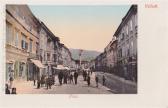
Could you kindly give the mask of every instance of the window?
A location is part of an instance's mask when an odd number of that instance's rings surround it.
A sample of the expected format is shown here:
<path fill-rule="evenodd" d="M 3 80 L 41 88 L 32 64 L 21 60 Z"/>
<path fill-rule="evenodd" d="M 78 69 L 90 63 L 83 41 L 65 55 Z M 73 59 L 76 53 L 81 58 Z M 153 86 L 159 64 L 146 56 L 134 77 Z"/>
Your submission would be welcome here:
<path fill-rule="evenodd" d="M 53 54 L 54 61 L 55 63 L 57 58 L 56 54 Z"/>
<path fill-rule="evenodd" d="M 22 38 L 21 45 L 22 49 L 23 49 L 27 50 L 28 48 L 28 43 L 26 41 L 26 37 L 22 32 Z"/>
<path fill-rule="evenodd" d="M 121 38 L 122 41 L 124 38 L 124 33 L 123 31 Z"/>
<path fill-rule="evenodd" d="M 133 23 L 131 19 L 130 21 L 130 31 L 134 30 L 133 29 Z"/>
<path fill-rule="evenodd" d="M 119 52 L 118 56 L 121 57 L 122 57 L 122 49 L 119 49 L 118 54 Z"/>
<path fill-rule="evenodd" d="M 15 27 L 15 46 L 18 47 L 19 37 L 19 32 Z"/>
<path fill-rule="evenodd" d="M 126 33 L 128 36 L 128 25 L 126 25 Z"/>
<path fill-rule="evenodd" d="M 50 53 L 47 53 L 47 61 L 50 61 Z"/>
<path fill-rule="evenodd" d="M 33 42 L 30 38 L 29 50 L 29 52 L 32 52 L 32 46 Z"/>
<path fill-rule="evenodd" d="M 12 25 L 10 23 L 6 23 L 6 43 L 11 44 L 12 38 Z"/>
<path fill-rule="evenodd" d="M 36 41 L 36 54 L 39 54 L 39 49 L 38 51 L 39 47 L 39 45 Z"/>

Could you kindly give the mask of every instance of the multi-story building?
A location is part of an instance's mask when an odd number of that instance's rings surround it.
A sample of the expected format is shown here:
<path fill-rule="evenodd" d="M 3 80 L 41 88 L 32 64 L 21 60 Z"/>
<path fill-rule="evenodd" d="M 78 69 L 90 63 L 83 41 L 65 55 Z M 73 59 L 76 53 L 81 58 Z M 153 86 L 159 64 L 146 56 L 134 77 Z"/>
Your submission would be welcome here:
<path fill-rule="evenodd" d="M 39 23 L 35 16 L 33 15 L 27 5 L 7 5 L 6 8 L 6 80 L 8 80 L 10 75 L 11 75 L 15 78 L 13 79 L 28 79 L 29 73 L 29 58 L 37 58 L 38 49 L 39 45 L 39 36 L 38 31 Z"/>
<path fill-rule="evenodd" d="M 113 36 L 112 40 L 110 42 L 104 50 L 105 53 L 106 51 L 106 68 L 107 70 L 105 71 L 112 72 L 117 71 L 115 70 L 114 69 L 115 65 L 116 67 L 117 57 L 117 41 L 115 36 Z"/>
<path fill-rule="evenodd" d="M 65 66 L 71 67 L 75 66 L 75 61 L 72 60 L 71 54 L 68 48 L 61 44 L 59 38 L 54 35 L 43 22 L 42 22 L 33 15 L 31 11 L 27 5 L 7 5 L 6 12 L 6 80 L 8 80 L 10 75 L 11 75 L 16 79 L 28 79 L 26 80 L 38 79 L 40 78 L 42 74 L 47 75 L 52 75 L 54 71 L 55 71 L 53 67 L 55 67 L 59 64 L 63 64 Z"/>
<path fill-rule="evenodd" d="M 124 77 L 128 79 L 135 80 L 137 79 L 137 5 L 132 5 L 131 7 L 125 16 L 122 20 L 122 21 L 116 31 L 114 35 L 117 37 L 118 44 L 117 45 L 117 63 L 119 67 L 118 69 L 119 69 L 120 74 Z"/>
<path fill-rule="evenodd" d="M 46 67 L 41 73 L 45 75 L 52 75 L 53 71 L 54 71 L 53 68 L 54 67 L 56 67 L 58 63 L 59 51 L 59 42 L 60 42 L 59 38 L 54 35 L 46 26 L 43 22 L 41 22 L 40 35 L 40 62 L 41 60 L 42 64 L 46 66 Z"/>
<path fill-rule="evenodd" d="M 130 80 L 136 81 L 137 79 L 137 5 L 132 5 L 120 24 L 113 36 L 112 40 L 110 42 L 104 50 L 104 52 L 99 55 L 94 61 L 95 66 L 96 70 L 105 71 L 115 73 L 115 74 Z"/>

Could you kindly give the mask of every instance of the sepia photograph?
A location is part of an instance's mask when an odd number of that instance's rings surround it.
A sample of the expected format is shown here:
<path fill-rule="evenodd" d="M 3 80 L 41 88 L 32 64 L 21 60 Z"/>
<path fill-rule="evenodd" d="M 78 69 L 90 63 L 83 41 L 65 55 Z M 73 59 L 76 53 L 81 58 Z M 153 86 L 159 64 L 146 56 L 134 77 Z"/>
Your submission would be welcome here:
<path fill-rule="evenodd" d="M 42 5 L 10 4 L 6 4 L 6 48 L 6 58 L 5 89 L 5 94 L 138 94 L 137 86 L 138 78 L 137 72 L 138 54 L 137 44 L 138 32 L 138 12 L 137 14 L 138 7 L 136 4 L 124 5 L 82 5 Z"/>

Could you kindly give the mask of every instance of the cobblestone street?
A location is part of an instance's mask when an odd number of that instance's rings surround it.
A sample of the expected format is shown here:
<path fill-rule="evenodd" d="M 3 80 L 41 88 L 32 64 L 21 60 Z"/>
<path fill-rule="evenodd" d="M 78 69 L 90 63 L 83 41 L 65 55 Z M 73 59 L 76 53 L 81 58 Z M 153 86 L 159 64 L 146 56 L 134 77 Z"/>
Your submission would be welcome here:
<path fill-rule="evenodd" d="M 84 79 L 83 78 L 81 74 L 78 78 L 78 83 L 77 85 L 73 84 L 63 84 L 61 87 L 58 82 L 57 75 L 56 77 L 56 81 L 55 85 L 52 86 L 52 88 L 47 90 L 46 87 L 42 87 L 39 89 L 36 88 L 38 87 L 33 85 L 33 81 L 24 81 L 18 82 L 20 81 L 15 81 L 13 86 L 17 88 L 17 94 L 111 94 L 110 89 L 107 89 L 109 88 L 102 86 L 100 83 L 98 89 L 96 86 L 95 79 L 95 75 L 94 72 L 91 76 L 91 84 L 88 88 L 87 82 L 82 80 Z"/>

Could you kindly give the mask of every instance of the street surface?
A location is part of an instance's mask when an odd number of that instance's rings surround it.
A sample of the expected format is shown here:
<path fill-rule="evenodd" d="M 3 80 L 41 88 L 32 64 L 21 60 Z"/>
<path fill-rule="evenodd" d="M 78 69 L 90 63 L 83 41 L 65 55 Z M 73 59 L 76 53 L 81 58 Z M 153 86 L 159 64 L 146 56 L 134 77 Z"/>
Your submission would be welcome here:
<path fill-rule="evenodd" d="M 107 87 L 103 86 L 100 83 L 98 89 L 96 86 L 95 79 L 95 75 L 94 72 L 91 76 L 91 84 L 88 88 L 88 86 L 86 81 L 83 81 L 83 76 L 81 75 L 79 75 L 78 79 L 78 83 L 77 85 L 70 83 L 72 84 L 67 83 L 69 84 L 63 84 L 61 87 L 58 82 L 57 76 L 56 75 L 56 80 L 55 85 L 52 86 L 52 88 L 47 90 L 46 87 L 42 87 L 39 89 L 36 88 L 38 87 L 33 85 L 33 81 L 15 81 L 13 86 L 17 88 L 17 94 L 112 94 L 112 92 Z"/>
<path fill-rule="evenodd" d="M 106 73 L 100 72 L 95 72 L 95 73 L 99 78 L 99 83 L 103 84 L 102 83 L 102 76 L 104 75 L 106 79 L 105 86 L 106 86 L 111 89 L 111 92 L 119 94 L 126 94 L 124 93 L 129 94 L 133 94 L 137 93 L 137 84 L 134 82 L 127 80 L 126 80 L 123 78 L 116 76 L 113 74 Z"/>

